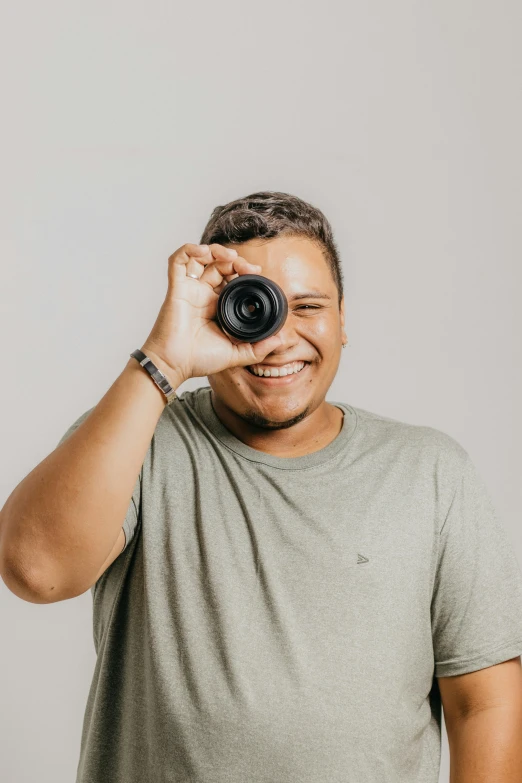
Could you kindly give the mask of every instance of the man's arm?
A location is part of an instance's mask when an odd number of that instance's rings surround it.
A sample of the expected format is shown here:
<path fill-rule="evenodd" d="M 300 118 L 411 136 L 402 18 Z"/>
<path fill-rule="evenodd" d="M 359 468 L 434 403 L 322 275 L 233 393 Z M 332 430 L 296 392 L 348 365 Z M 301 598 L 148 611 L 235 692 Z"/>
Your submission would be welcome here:
<path fill-rule="evenodd" d="M 34 603 L 49 603 L 74 597 L 86 591 L 122 549 L 122 525 L 141 467 L 166 401 L 163 394 L 134 358 L 129 358 L 125 368 L 85 420 L 17 485 L 0 511 L 0 574 L 7 587 L 17 596 Z M 171 375 L 169 379 L 176 389 L 182 383 Z M 154 362 L 162 369 L 161 361 L 148 351 Z"/>
<path fill-rule="evenodd" d="M 520 656 L 493 666 L 462 675 L 438 678 L 450 751 L 450 783 L 522 783 L 522 670 Z"/>

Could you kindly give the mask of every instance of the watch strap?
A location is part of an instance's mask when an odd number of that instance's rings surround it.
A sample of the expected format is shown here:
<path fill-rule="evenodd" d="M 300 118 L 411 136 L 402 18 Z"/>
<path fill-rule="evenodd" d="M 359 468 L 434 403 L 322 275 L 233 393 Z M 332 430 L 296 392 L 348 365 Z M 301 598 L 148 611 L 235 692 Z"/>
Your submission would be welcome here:
<path fill-rule="evenodd" d="M 172 387 L 166 376 L 157 367 L 148 356 L 139 349 L 137 349 L 131 353 L 130 356 L 136 359 L 143 368 L 150 376 L 154 382 L 163 393 L 167 400 L 167 405 L 172 403 L 177 397 L 175 390 Z"/>

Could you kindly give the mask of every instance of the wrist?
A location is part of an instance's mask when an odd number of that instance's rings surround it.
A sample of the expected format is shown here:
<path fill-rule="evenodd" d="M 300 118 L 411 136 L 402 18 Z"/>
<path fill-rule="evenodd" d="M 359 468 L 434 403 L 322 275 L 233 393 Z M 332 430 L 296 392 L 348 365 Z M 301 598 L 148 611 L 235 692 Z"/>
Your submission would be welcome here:
<path fill-rule="evenodd" d="M 176 391 L 185 380 L 180 371 L 172 367 L 166 362 L 163 359 L 153 348 L 147 346 L 146 342 L 140 349 L 145 355 L 149 357 L 159 370 L 165 375 L 171 386 Z"/>
<path fill-rule="evenodd" d="M 135 358 L 130 357 L 123 373 L 128 373 L 131 379 L 135 376 L 139 378 L 139 383 L 142 388 L 146 390 L 147 398 L 152 400 L 154 398 L 162 409 L 166 407 L 167 401 L 165 394 L 162 391 L 153 381 L 147 372 L 140 365 Z"/>

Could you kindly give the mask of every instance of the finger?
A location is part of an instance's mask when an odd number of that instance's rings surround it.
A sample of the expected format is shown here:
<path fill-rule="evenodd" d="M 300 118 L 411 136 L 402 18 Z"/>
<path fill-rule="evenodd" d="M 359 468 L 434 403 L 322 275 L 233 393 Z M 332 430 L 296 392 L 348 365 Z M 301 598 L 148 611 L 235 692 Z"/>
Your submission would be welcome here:
<path fill-rule="evenodd" d="M 220 286 L 219 286 L 214 290 L 218 293 L 231 281 L 239 276 L 237 272 L 233 274 L 223 276 L 223 280 Z"/>
<path fill-rule="evenodd" d="M 261 271 L 261 266 L 251 264 L 238 256 L 234 261 L 221 261 L 217 260 L 205 268 L 199 281 L 207 283 L 215 290 L 218 288 L 222 289 L 224 280 L 233 279 L 241 274 L 255 274 Z"/>
<path fill-rule="evenodd" d="M 225 259 L 238 257 L 238 251 L 234 248 L 228 248 L 218 243 L 212 243 L 208 246 L 210 251 L 214 258 L 220 258 Z"/>
<path fill-rule="evenodd" d="M 205 266 L 215 262 L 216 259 L 232 261 L 231 260 L 237 258 L 237 251 L 231 248 L 227 248 L 217 243 L 209 245 L 202 244 L 186 243 L 169 256 L 169 281 L 183 278 L 189 275 L 194 275 L 199 279 Z"/>
<path fill-rule="evenodd" d="M 256 343 L 237 343 L 236 348 L 238 357 L 237 364 L 240 366 L 246 366 L 250 364 L 260 363 L 267 355 L 280 346 L 284 342 L 282 337 L 279 333 Z"/>
<path fill-rule="evenodd" d="M 203 264 L 199 262 L 196 258 L 189 258 L 189 260 L 185 266 L 185 272 L 186 276 L 193 277 L 199 280 L 205 268 Z"/>
<path fill-rule="evenodd" d="M 188 257 L 206 257 L 210 261 L 213 257 L 230 258 L 238 256 L 235 249 L 226 247 L 217 243 L 210 244 L 202 244 L 186 243 L 171 254 L 170 258 L 175 258 L 182 263 Z"/>
<path fill-rule="evenodd" d="M 205 265 L 207 265 L 217 260 L 225 260 L 229 261 L 238 257 L 238 253 L 236 249 L 232 248 L 228 248 L 218 243 L 213 243 L 209 245 L 188 245 L 188 248 L 194 247 L 194 251 L 189 251 L 198 261 Z"/>
<path fill-rule="evenodd" d="M 226 283 L 226 278 L 229 278 L 236 274 L 234 268 L 234 262 L 230 261 L 216 261 L 206 267 L 200 277 L 200 281 L 208 284 L 215 290 L 218 288 L 222 288 Z"/>
<path fill-rule="evenodd" d="M 172 261 L 176 263 L 186 265 L 190 259 L 195 258 L 202 259 L 207 258 L 209 262 L 213 259 L 208 245 L 203 245 L 190 243 L 186 243 L 169 256 L 169 262 Z"/>
<path fill-rule="evenodd" d="M 208 250 L 200 260 L 207 267 L 217 262 L 229 262 L 238 258 L 238 254 L 235 248 L 228 248 L 218 243 L 212 243 L 207 246 Z M 213 274 L 212 279 L 215 283 L 215 274 Z"/>
<path fill-rule="evenodd" d="M 230 282 L 239 276 L 238 273 L 228 275 L 224 275 L 221 284 L 214 288 L 215 293 L 220 294 L 224 287 Z"/>

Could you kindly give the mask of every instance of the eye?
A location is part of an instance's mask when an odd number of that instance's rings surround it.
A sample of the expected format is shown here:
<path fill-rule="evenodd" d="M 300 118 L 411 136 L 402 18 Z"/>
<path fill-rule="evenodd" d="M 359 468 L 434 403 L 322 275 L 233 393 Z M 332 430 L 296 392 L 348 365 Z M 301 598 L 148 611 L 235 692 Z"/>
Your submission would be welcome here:
<path fill-rule="evenodd" d="M 309 308 L 307 309 L 320 309 L 319 306 L 313 305 L 302 305 L 295 309 Z"/>

